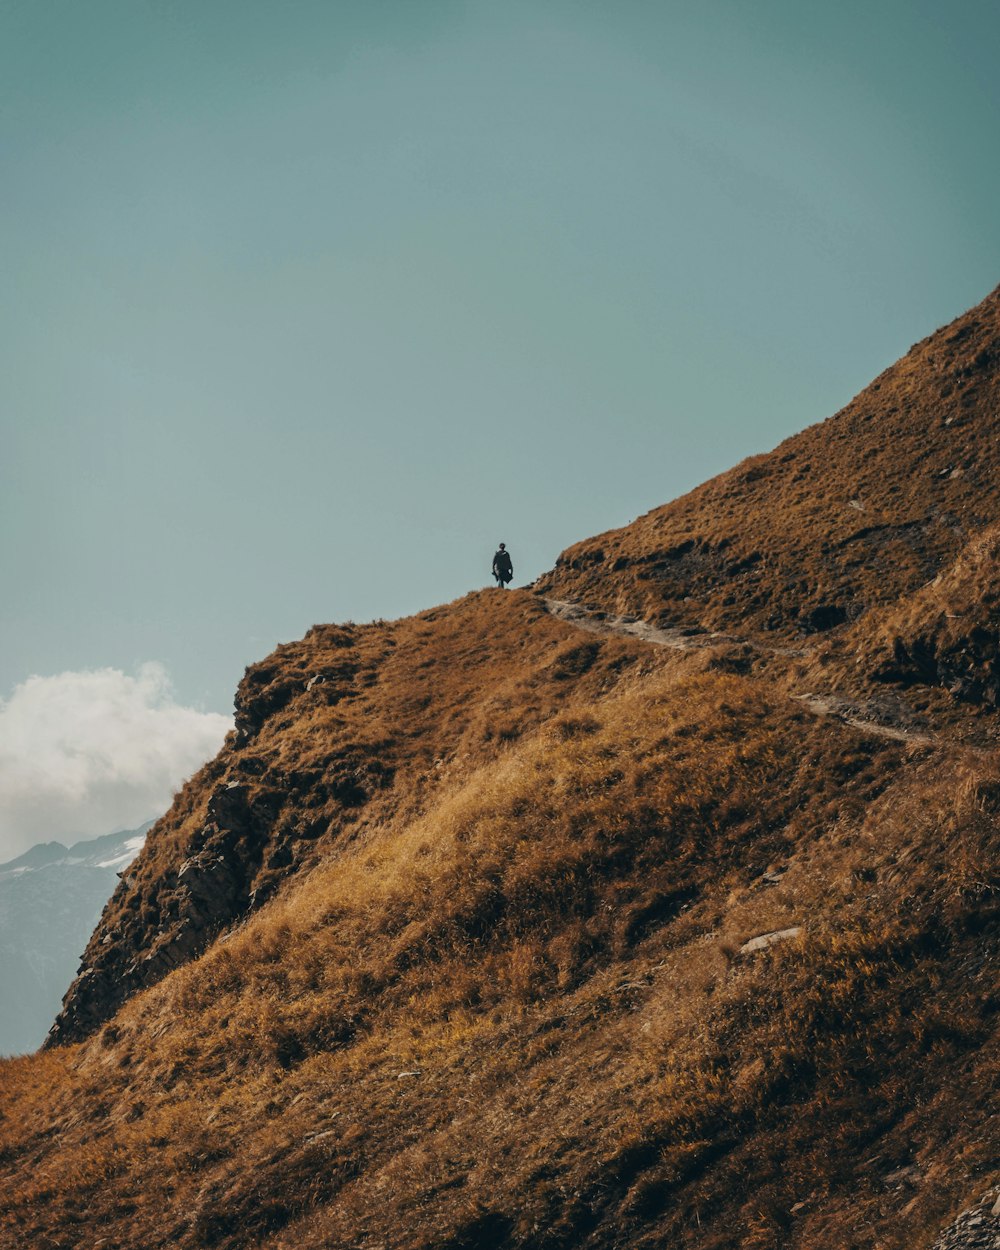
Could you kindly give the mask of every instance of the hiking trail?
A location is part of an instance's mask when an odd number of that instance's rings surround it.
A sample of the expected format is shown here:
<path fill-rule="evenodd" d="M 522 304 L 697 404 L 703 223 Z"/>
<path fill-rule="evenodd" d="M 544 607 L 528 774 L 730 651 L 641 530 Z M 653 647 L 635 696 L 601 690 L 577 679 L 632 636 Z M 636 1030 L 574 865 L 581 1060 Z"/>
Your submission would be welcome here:
<path fill-rule="evenodd" d="M 587 632 L 632 637 L 651 644 L 689 652 L 729 645 L 746 647 L 760 653 L 800 657 L 812 654 L 810 649 L 781 648 L 759 645 L 746 638 L 719 632 L 711 632 L 694 627 L 659 627 L 632 615 L 607 613 L 564 600 L 542 598 L 542 602 L 551 615 Z M 836 695 L 794 694 L 788 696 L 814 715 L 834 718 L 851 727 L 882 738 L 920 747 L 931 747 L 945 745 L 941 740 L 931 735 L 897 725 L 886 724 L 879 720 L 880 710 L 873 704 Z"/>

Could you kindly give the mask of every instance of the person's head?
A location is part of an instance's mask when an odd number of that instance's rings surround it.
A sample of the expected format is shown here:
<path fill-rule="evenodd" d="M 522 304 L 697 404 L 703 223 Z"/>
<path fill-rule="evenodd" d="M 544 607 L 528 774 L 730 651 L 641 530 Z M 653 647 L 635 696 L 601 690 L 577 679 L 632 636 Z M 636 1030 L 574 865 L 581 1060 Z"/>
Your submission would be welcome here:
<path fill-rule="evenodd" d="M 505 543 L 500 541 L 499 546 L 499 550 L 505 550 Z"/>

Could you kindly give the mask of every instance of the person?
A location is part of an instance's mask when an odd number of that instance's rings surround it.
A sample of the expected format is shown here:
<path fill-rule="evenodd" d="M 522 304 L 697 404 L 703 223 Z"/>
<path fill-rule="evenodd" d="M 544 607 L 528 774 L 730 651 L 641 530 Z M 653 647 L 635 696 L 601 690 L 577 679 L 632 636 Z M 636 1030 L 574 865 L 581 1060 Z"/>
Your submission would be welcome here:
<path fill-rule="evenodd" d="M 505 543 L 500 541 L 498 551 L 494 554 L 492 569 L 494 577 L 501 588 L 505 588 L 512 579 L 513 569 L 511 558 L 505 547 Z"/>

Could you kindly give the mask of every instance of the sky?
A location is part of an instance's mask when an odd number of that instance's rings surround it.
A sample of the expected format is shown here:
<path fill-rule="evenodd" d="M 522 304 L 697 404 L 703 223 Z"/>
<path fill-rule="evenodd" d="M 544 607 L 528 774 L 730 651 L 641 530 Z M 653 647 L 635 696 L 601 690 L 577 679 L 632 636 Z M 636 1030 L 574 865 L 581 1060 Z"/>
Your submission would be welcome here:
<path fill-rule="evenodd" d="M 984 297 L 1000 280 L 1000 75 L 996 74 L 1000 10 L 986 1 L 802 0 L 342 0 L 0 0 L 0 735 L 0 859 L 35 840 L 138 824 L 221 741 L 243 667 L 320 621 L 395 618 L 487 585 L 495 543 L 507 541 L 520 585 L 551 566 L 565 545 L 629 520 L 836 410 L 912 344 Z M 150 750 L 121 764 L 121 809 L 106 766 L 126 704 L 145 724 Z"/>

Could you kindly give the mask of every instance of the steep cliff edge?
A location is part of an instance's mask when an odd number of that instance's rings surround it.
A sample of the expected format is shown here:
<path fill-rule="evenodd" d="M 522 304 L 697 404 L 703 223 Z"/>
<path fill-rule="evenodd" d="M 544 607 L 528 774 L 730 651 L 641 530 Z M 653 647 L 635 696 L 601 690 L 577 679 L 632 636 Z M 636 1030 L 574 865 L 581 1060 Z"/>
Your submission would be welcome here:
<path fill-rule="evenodd" d="M 321 626 L 248 670 L 235 696 L 235 730 L 218 756 L 189 783 L 150 834 L 145 852 L 123 877 L 84 954 L 82 965 L 50 1037 L 50 1044 L 81 1039 L 105 1021 L 131 994 L 188 961 L 272 896 L 281 883 L 399 814 L 420 810 L 425 794 L 496 754 L 497 749 L 553 715 L 569 692 L 594 695 L 638 658 L 616 642 L 594 647 L 526 596 L 479 595 L 403 622 L 346 627 Z"/>
<path fill-rule="evenodd" d="M 611 1248 L 930 1250 L 941 1230 L 1000 1181 L 996 963 L 1000 938 L 1000 767 L 992 699 L 996 481 L 997 296 L 924 343 L 840 415 L 625 529 L 571 549 L 534 593 L 486 591 L 400 622 L 318 627 L 248 671 L 238 693 L 236 732 L 157 824 L 105 913 L 47 1051 L 0 1068 L 0 1247 L 444 1250 Z M 888 691 L 899 713 L 893 726 L 878 718 Z M 928 418 L 934 392 L 951 406 Z"/>

